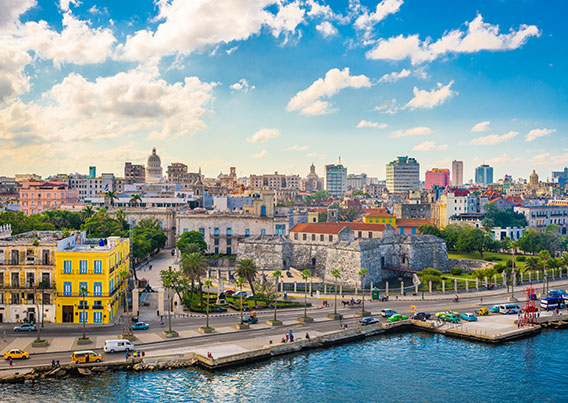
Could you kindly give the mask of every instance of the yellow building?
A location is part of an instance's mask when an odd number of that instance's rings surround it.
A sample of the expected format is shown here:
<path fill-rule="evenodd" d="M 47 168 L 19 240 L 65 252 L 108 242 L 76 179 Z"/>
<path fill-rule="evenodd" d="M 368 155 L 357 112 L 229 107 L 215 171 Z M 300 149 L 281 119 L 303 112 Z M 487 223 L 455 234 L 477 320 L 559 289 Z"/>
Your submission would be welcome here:
<path fill-rule="evenodd" d="M 71 248 L 56 253 L 56 265 L 57 269 L 56 284 L 57 290 L 56 323 L 76 323 L 101 324 L 111 322 L 119 312 L 120 308 L 123 304 L 123 292 L 126 286 L 126 282 L 120 275 L 121 271 L 129 271 L 129 240 L 118 237 L 110 237 L 104 240 L 94 239 L 85 239 L 83 243 L 76 245 Z M 81 289 L 87 290 L 84 299 Z M 83 308 L 83 298 L 86 302 Z"/>
<path fill-rule="evenodd" d="M 366 223 L 390 224 L 394 228 L 396 228 L 396 217 L 393 215 L 381 210 L 377 210 L 373 209 L 374 211 L 368 213 L 363 216 L 363 222 Z"/>

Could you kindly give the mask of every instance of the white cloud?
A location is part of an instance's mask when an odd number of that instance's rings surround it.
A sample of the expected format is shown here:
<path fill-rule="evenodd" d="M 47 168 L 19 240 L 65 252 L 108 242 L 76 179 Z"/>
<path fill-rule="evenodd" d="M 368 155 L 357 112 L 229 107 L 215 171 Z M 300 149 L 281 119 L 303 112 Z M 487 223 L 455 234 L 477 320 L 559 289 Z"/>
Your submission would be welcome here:
<path fill-rule="evenodd" d="M 538 138 L 542 137 L 547 136 L 557 131 L 555 130 L 557 129 L 534 129 L 530 131 L 529 131 L 525 138 L 527 142 L 530 142 L 535 140 Z"/>
<path fill-rule="evenodd" d="M 356 126 L 356 128 L 376 128 L 383 129 L 388 127 L 388 125 L 384 123 L 381 123 L 373 122 L 365 120 L 361 120 Z"/>
<path fill-rule="evenodd" d="M 380 83 L 385 82 L 391 82 L 389 83 L 395 82 L 403 78 L 409 77 L 411 72 L 409 71 L 411 70 L 404 69 L 399 72 L 394 72 L 383 75 L 379 80 Z"/>
<path fill-rule="evenodd" d="M 470 141 L 470 144 L 479 145 L 491 145 L 503 142 L 511 139 L 517 136 L 519 133 L 515 131 L 510 131 L 502 135 L 497 135 L 495 134 L 477 138 Z"/>
<path fill-rule="evenodd" d="M 564 153 L 554 155 L 548 152 L 541 153 L 535 156 L 530 160 L 531 164 L 536 165 L 540 165 L 550 167 L 558 167 L 558 165 L 564 165 L 568 159 L 568 150 L 564 150 L 563 149 Z"/>
<path fill-rule="evenodd" d="M 382 0 L 377 4 L 375 12 L 368 13 L 368 11 L 363 7 L 363 14 L 358 17 L 355 22 L 354 25 L 356 29 L 366 31 L 365 34 L 367 38 L 370 36 L 371 31 L 377 23 L 385 19 L 388 15 L 396 13 L 399 11 L 400 7 L 403 3 L 403 0 Z"/>
<path fill-rule="evenodd" d="M 507 153 L 505 153 L 501 155 L 496 157 L 484 160 L 484 163 L 491 165 L 509 165 L 513 163 L 517 162 L 523 159 L 520 157 L 515 157 L 511 158 Z"/>
<path fill-rule="evenodd" d="M 279 137 L 280 133 L 281 132 L 277 129 L 273 129 L 263 128 L 254 133 L 251 137 L 247 138 L 247 142 L 252 143 L 264 143 L 272 139 Z"/>
<path fill-rule="evenodd" d="M 147 135 L 152 138 L 164 139 L 193 134 L 206 128 L 205 124 L 201 119 L 207 111 L 207 106 L 213 99 L 212 93 L 215 83 L 203 83 L 196 77 L 186 77 L 183 81 L 170 84 L 160 78 L 157 66 L 140 66 L 134 69 L 111 76 L 98 78 L 94 81 L 89 81 L 78 73 L 71 73 L 58 84 L 42 95 L 43 104 L 32 102 L 25 104 L 19 100 L 0 110 L 0 133 L 13 138 L 18 136 L 18 141 L 41 141 L 45 142 L 60 141 L 92 140 L 130 135 Z"/>
<path fill-rule="evenodd" d="M 69 11 L 70 7 L 70 5 L 76 6 L 81 4 L 79 0 L 60 0 L 60 6 L 61 10 L 65 11 Z"/>
<path fill-rule="evenodd" d="M 424 90 L 420 90 L 416 87 L 414 87 L 414 98 L 409 101 L 406 105 L 406 108 L 415 109 L 419 108 L 430 109 L 445 102 L 449 98 L 457 94 L 458 93 L 450 89 L 454 83 L 453 79 L 448 84 L 444 86 L 440 83 L 437 84 L 438 89 L 434 89 L 430 91 Z"/>
<path fill-rule="evenodd" d="M 25 93 L 29 90 L 29 79 L 24 70 L 27 64 L 33 60 L 27 52 L 21 50 L 13 43 L 7 41 L 0 49 L 0 104 L 10 101 L 15 96 Z"/>
<path fill-rule="evenodd" d="M 499 34 L 499 26 L 483 22 L 482 15 L 477 15 L 471 22 L 467 23 L 467 31 L 457 29 L 446 33 L 437 41 L 431 42 L 429 38 L 422 43 L 417 35 L 406 36 L 401 35 L 387 39 L 380 39 L 375 47 L 366 53 L 366 57 L 370 59 L 401 60 L 408 58 L 415 64 L 432 61 L 447 54 L 474 53 L 485 50 L 494 51 L 503 51 L 516 49 L 524 45 L 530 37 L 540 35 L 539 29 L 533 25 L 521 25 L 518 30 L 512 30 L 508 33 Z"/>
<path fill-rule="evenodd" d="M 325 38 L 327 38 L 335 36 L 338 32 L 338 31 L 329 21 L 325 21 L 316 26 L 316 30 Z"/>
<path fill-rule="evenodd" d="M 322 159 L 326 157 L 324 154 L 313 152 L 311 152 L 306 154 L 307 157 L 316 158 Z"/>
<path fill-rule="evenodd" d="M 309 149 L 309 146 L 305 145 L 301 146 L 299 145 L 296 145 L 289 147 L 283 150 L 286 151 L 305 151 Z"/>
<path fill-rule="evenodd" d="M 483 132 L 489 130 L 490 122 L 491 121 L 484 121 L 476 124 L 472 127 L 471 132 Z"/>
<path fill-rule="evenodd" d="M 268 153 L 264 148 L 263 150 L 255 154 L 251 155 L 251 158 L 258 159 L 265 157 Z"/>
<path fill-rule="evenodd" d="M 245 78 L 241 79 L 237 82 L 231 85 L 230 88 L 236 91 L 244 92 L 246 93 L 247 92 L 255 89 L 255 85 L 250 85 L 248 81 Z"/>
<path fill-rule="evenodd" d="M 14 24 L 18 21 L 20 16 L 28 10 L 36 5 L 36 0 L 0 0 L 0 30 L 7 28 L 13 28 Z"/>
<path fill-rule="evenodd" d="M 289 102 L 286 109 L 289 111 L 295 111 L 299 110 L 301 114 L 308 115 L 320 115 L 328 113 L 332 111 L 330 102 L 323 101 L 319 98 L 328 98 L 336 94 L 341 90 L 347 88 L 362 88 L 371 86 L 371 81 L 365 75 L 351 76 L 348 67 L 341 70 L 334 68 L 327 72 L 325 78 L 320 78 L 306 89 L 297 93 Z"/>
<path fill-rule="evenodd" d="M 161 22 L 155 30 L 147 29 L 139 31 L 128 37 L 125 43 L 117 46 L 117 57 L 126 60 L 144 60 L 149 57 L 170 55 L 175 53 L 188 54 L 217 44 L 245 40 L 260 33 L 263 27 L 267 27 L 275 37 L 282 35 L 286 38 L 290 34 L 295 34 L 299 24 L 303 23 L 305 12 L 298 0 L 284 4 L 279 0 L 262 0 L 258 1 L 242 0 L 197 0 L 193 1 L 175 0 L 159 0 L 159 12 L 154 20 Z M 274 14 L 266 9 L 270 6 L 275 6 L 279 10 Z"/>
<path fill-rule="evenodd" d="M 412 151 L 423 151 L 442 150 L 448 150 L 449 146 L 446 144 L 440 145 L 436 145 L 435 141 L 426 141 L 413 147 Z"/>
<path fill-rule="evenodd" d="M 225 49 L 226 54 L 230 55 L 231 54 L 238 49 L 239 46 L 235 46 L 230 48 L 226 50 Z"/>
<path fill-rule="evenodd" d="M 431 129 L 427 127 L 415 127 L 405 130 L 398 130 L 392 133 L 391 137 L 397 138 L 411 136 L 416 136 L 427 135 L 432 133 Z"/>
<path fill-rule="evenodd" d="M 374 107 L 374 110 L 384 114 L 388 114 L 392 115 L 397 113 L 399 109 L 398 105 L 397 107 L 396 99 L 391 99 L 393 100 L 384 103 L 380 105 Z"/>

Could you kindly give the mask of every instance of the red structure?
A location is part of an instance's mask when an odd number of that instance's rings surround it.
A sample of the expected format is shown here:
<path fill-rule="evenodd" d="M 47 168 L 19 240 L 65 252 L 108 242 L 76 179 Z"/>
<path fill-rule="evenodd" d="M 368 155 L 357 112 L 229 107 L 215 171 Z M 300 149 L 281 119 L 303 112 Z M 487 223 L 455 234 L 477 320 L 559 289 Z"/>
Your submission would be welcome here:
<path fill-rule="evenodd" d="M 537 300 L 536 293 L 533 287 L 531 282 L 528 288 L 525 289 L 524 292 L 527 296 L 526 305 L 523 309 L 524 312 L 522 321 L 524 326 L 526 324 L 532 325 L 537 323 L 536 318 L 536 313 L 538 312 L 538 308 L 536 307 L 535 302 Z"/>

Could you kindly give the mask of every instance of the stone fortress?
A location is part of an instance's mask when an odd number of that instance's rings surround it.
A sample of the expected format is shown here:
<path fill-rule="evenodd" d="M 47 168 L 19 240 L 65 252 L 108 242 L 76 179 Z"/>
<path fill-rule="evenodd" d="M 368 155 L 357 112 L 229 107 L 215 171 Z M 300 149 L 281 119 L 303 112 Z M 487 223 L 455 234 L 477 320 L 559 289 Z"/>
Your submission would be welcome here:
<path fill-rule="evenodd" d="M 298 270 L 311 269 L 312 275 L 328 282 L 336 281 L 330 273 L 335 269 L 339 269 L 341 273 L 340 283 L 352 286 L 361 286 L 361 280 L 358 274 L 362 268 L 367 268 L 365 286 L 369 287 L 371 283 L 378 284 L 384 280 L 410 275 L 414 272 L 432 267 L 446 273 L 449 269 L 448 257 L 445 241 L 432 235 L 398 235 L 390 225 L 350 223 L 315 223 L 313 224 L 298 224 L 290 231 L 290 235 L 264 235 L 249 237 L 241 241 L 239 248 L 238 259 L 253 258 L 260 270 L 287 270 L 291 267 Z M 370 231 L 361 231 L 361 226 L 365 226 Z"/>

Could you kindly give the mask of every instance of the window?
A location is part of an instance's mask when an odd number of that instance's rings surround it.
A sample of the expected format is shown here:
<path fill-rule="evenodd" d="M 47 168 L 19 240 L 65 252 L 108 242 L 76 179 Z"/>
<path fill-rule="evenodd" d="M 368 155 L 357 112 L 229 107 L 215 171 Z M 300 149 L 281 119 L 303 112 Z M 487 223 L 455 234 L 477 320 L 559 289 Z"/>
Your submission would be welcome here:
<path fill-rule="evenodd" d="M 362 238 L 362 231 L 358 231 L 358 238 Z"/>
<path fill-rule="evenodd" d="M 79 295 L 83 296 L 83 292 L 86 294 L 84 295 L 88 295 L 88 283 L 86 282 L 79 282 Z"/>
<path fill-rule="evenodd" d="M 20 285 L 20 277 L 18 272 L 12 272 L 11 275 L 11 286 L 14 287 L 19 287 Z"/>
<path fill-rule="evenodd" d="M 65 260 L 64 263 L 64 274 L 71 274 L 72 270 L 72 262 L 69 260 Z"/>
<path fill-rule="evenodd" d="M 71 296 L 72 294 L 72 283 L 70 282 L 64 282 L 63 289 L 64 296 Z"/>
<path fill-rule="evenodd" d="M 215 254 L 219 254 L 219 249 L 220 248 L 216 247 L 215 246 L 214 251 Z"/>
<path fill-rule="evenodd" d="M 332 242 L 333 240 L 333 235 L 329 235 L 329 241 Z"/>
<path fill-rule="evenodd" d="M 315 233 L 314 235 L 313 233 L 311 239 L 312 237 L 312 241 L 315 241 L 316 237 Z"/>
<path fill-rule="evenodd" d="M 226 241 L 227 246 L 231 245 L 232 243 L 232 239 L 230 238 L 229 237 Z"/>
<path fill-rule="evenodd" d="M 199 227 L 199 231 L 204 237 L 205 235 L 205 230 L 202 226 L 200 229 Z M 186 228 L 184 232 L 188 231 L 187 230 Z"/>
<path fill-rule="evenodd" d="M 80 260 L 79 262 L 80 274 L 87 274 L 87 260 Z"/>
<path fill-rule="evenodd" d="M 93 316 L 94 323 L 102 323 L 102 312 L 95 312 L 94 311 Z"/>
<path fill-rule="evenodd" d="M 88 323 L 88 312 L 79 312 L 79 322 L 82 323 Z"/>
<path fill-rule="evenodd" d="M 266 235 L 266 229 L 261 229 L 261 235 Z"/>
<path fill-rule="evenodd" d="M 372 232 L 369 232 L 368 234 L 368 238 L 373 238 L 373 236 Z"/>
<path fill-rule="evenodd" d="M 304 241 L 307 240 L 307 234 L 303 234 L 302 238 Z"/>
<path fill-rule="evenodd" d="M 322 235 L 324 234 L 320 235 L 320 241 L 323 242 L 324 240 L 324 235 Z"/>
<path fill-rule="evenodd" d="M 103 309 L 102 301 L 100 300 L 97 300 L 93 301 L 93 309 Z"/>
<path fill-rule="evenodd" d="M 245 237 L 249 237 L 250 235 L 250 230 L 251 229 L 247 228 L 245 230 Z"/>
<path fill-rule="evenodd" d="M 78 309 L 88 309 L 88 302 L 89 301 L 85 300 L 83 305 L 83 300 L 79 300 Z"/>
<path fill-rule="evenodd" d="M 232 235 L 232 228 L 228 227 L 227 226 L 226 233 L 227 237 L 231 237 Z"/>
<path fill-rule="evenodd" d="M 214 230 L 214 236 L 217 237 L 219 236 L 220 232 L 218 227 L 215 227 Z"/>
<path fill-rule="evenodd" d="M 297 240 L 298 240 L 298 233 L 294 233 L 294 239 Z"/>
<path fill-rule="evenodd" d="M 94 282 L 94 286 L 93 293 L 94 296 L 102 296 L 102 282 Z"/>
<path fill-rule="evenodd" d="M 231 247 L 227 247 L 226 250 L 226 254 L 230 255 L 232 252 L 232 251 Z"/>
<path fill-rule="evenodd" d="M 94 263 L 94 273 L 97 274 L 102 274 L 102 261 L 100 260 L 95 260 Z"/>
<path fill-rule="evenodd" d="M 216 238 L 214 240 L 214 245 L 219 245 L 219 240 L 220 239 Z"/>

